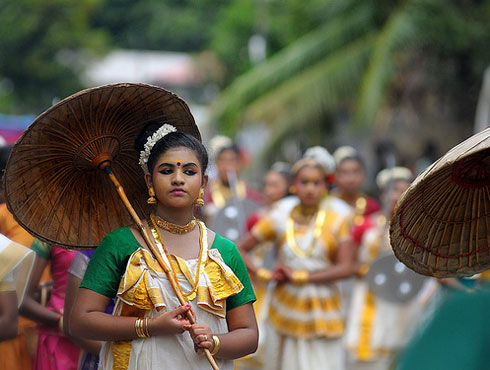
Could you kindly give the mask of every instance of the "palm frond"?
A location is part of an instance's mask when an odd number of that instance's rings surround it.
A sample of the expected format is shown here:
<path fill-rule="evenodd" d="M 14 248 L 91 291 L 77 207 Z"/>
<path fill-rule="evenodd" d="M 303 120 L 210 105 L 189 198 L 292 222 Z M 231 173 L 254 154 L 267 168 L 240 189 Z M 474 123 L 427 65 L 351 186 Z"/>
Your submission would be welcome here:
<path fill-rule="evenodd" d="M 244 113 L 245 121 L 263 121 L 278 126 L 287 121 L 293 120 L 296 124 L 300 124 L 307 117 L 319 116 L 328 109 L 332 109 L 340 103 L 356 93 L 362 75 L 366 65 L 376 37 L 374 32 L 352 42 L 336 52 L 328 56 L 318 63 L 282 84 L 254 102 Z"/>
<path fill-rule="evenodd" d="M 357 102 L 355 121 L 357 125 L 364 125 L 368 126 L 374 123 L 377 113 L 385 100 L 387 87 L 396 67 L 394 55 L 401 46 L 405 46 L 410 41 L 415 39 L 419 32 L 414 19 L 416 13 L 409 2 L 400 8 L 397 12 L 392 15 L 382 29 L 375 43 L 374 49 L 362 81 Z"/>
<path fill-rule="evenodd" d="M 311 32 L 264 63 L 238 78 L 233 84 L 223 92 L 212 109 L 212 118 L 215 122 L 220 121 L 226 126 L 230 125 L 246 106 L 265 93 L 302 70 L 315 63 L 334 51 L 342 47 L 347 43 L 361 36 L 371 29 L 371 7 L 360 7 L 356 11 L 337 18 L 319 29 Z"/>

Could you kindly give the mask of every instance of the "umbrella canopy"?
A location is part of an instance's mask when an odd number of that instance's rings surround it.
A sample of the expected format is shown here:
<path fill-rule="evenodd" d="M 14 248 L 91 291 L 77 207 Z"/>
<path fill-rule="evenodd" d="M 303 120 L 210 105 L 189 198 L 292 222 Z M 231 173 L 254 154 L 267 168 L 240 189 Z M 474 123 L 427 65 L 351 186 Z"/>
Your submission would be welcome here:
<path fill-rule="evenodd" d="M 401 198 L 391 220 L 390 232 L 391 244 L 396 256 L 410 268 L 421 274 L 442 277 L 469 276 L 490 268 L 490 127 L 464 141 L 452 149 L 417 177 Z"/>
<path fill-rule="evenodd" d="M 176 95 L 159 87 L 143 84 L 123 83 L 103 86 L 82 91 L 61 101 L 37 117 L 15 144 L 6 167 L 5 178 L 5 193 L 8 207 L 18 222 L 31 233 L 43 241 L 67 248 L 83 249 L 96 247 L 105 235 L 117 228 L 130 224 L 132 219 L 107 176 L 96 167 L 96 157 L 108 152 L 113 158 L 111 166 L 139 217 L 146 218 L 151 210 L 146 203 L 148 195 L 143 172 L 138 163 L 139 155 L 133 147 L 134 141 L 141 129 L 151 120 L 173 125 L 179 130 L 201 139 L 198 129 L 186 103 Z"/>

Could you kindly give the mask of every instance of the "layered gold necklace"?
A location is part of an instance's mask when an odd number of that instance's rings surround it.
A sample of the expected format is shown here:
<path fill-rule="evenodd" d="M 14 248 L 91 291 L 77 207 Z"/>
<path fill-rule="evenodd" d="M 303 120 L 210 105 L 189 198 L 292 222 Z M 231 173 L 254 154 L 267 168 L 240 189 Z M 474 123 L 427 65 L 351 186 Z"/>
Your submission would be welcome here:
<path fill-rule="evenodd" d="M 185 234 L 190 232 L 195 228 L 197 223 L 195 219 L 190 220 L 186 225 L 180 225 L 169 222 L 160 217 L 156 215 L 151 215 L 154 217 L 156 225 L 161 228 L 174 234 Z"/>
<path fill-rule="evenodd" d="M 305 249 L 300 247 L 297 243 L 295 235 L 295 220 L 293 216 L 298 213 L 298 209 L 296 207 L 291 212 L 287 221 L 286 236 L 286 240 L 288 245 L 297 256 L 304 258 L 310 257 L 313 253 L 318 239 L 321 235 L 323 226 L 326 216 L 326 211 L 322 209 L 317 212 L 316 215 L 313 232 L 313 237 L 309 246 Z"/>
<path fill-rule="evenodd" d="M 192 301 L 196 296 L 197 287 L 198 287 L 200 273 L 204 270 L 204 266 L 207 258 L 206 257 L 208 252 L 207 231 L 205 224 L 201 221 L 192 220 L 199 225 L 200 231 L 200 249 L 196 273 L 194 278 L 190 277 L 188 280 L 191 286 L 190 292 L 184 293 L 179 285 L 177 285 L 180 292 L 186 301 Z M 155 240 L 158 249 L 161 254 L 166 256 L 170 262 L 170 266 L 175 276 L 178 276 L 171 261 L 169 253 L 164 244 L 163 239 L 157 226 L 157 218 L 151 213 L 149 223 L 150 229 Z"/>
<path fill-rule="evenodd" d="M 360 196 L 356 199 L 355 204 L 355 215 L 353 221 L 354 225 L 359 226 L 363 224 L 364 222 L 365 217 L 364 217 L 367 205 L 367 201 L 366 197 L 362 196 Z"/>

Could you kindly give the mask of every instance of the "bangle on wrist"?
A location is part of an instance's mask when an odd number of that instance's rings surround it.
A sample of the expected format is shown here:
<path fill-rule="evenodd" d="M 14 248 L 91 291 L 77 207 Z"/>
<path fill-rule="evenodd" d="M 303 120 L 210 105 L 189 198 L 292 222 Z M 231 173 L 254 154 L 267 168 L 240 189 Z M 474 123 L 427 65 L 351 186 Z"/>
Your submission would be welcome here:
<path fill-rule="evenodd" d="M 256 276 L 258 280 L 266 282 L 270 281 L 272 277 L 272 273 L 270 270 L 263 268 L 259 268 L 256 273 Z"/>
<path fill-rule="evenodd" d="M 148 329 L 148 318 L 143 319 L 139 318 L 137 318 L 135 322 L 135 330 L 138 337 L 139 338 L 144 339 L 150 337 Z"/>
<path fill-rule="evenodd" d="M 363 263 L 365 264 L 361 264 L 358 269 L 358 274 L 360 277 L 364 277 L 367 274 L 369 270 L 369 264 Z"/>
<path fill-rule="evenodd" d="M 63 315 L 60 315 L 58 319 L 58 330 L 62 333 L 64 333 L 63 324 Z"/>
<path fill-rule="evenodd" d="M 213 340 L 214 344 L 214 347 L 212 352 L 211 353 L 213 356 L 219 351 L 220 347 L 220 340 L 218 336 L 216 335 L 212 335 Z"/>
<path fill-rule="evenodd" d="M 309 275 L 308 271 L 304 270 L 297 270 L 292 273 L 292 281 L 294 284 L 301 285 L 307 283 L 309 279 Z"/>
<path fill-rule="evenodd" d="M 150 319 L 146 318 L 144 320 L 144 333 L 148 339 L 150 337 L 149 328 L 149 320 Z"/>

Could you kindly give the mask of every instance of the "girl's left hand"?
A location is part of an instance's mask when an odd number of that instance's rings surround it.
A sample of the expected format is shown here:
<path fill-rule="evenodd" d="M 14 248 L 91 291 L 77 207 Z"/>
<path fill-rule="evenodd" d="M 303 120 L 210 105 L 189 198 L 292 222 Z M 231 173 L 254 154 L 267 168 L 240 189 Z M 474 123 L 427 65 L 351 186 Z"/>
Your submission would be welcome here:
<path fill-rule="evenodd" d="M 214 347 L 214 341 L 212 337 L 212 333 L 211 328 L 207 325 L 197 323 L 184 328 L 188 330 L 194 343 L 194 347 L 195 351 L 199 354 L 203 353 L 203 349 L 207 349 L 212 351 Z"/>
<path fill-rule="evenodd" d="M 275 277 L 278 282 L 291 282 L 292 280 L 293 271 L 290 267 L 280 264 L 276 269 L 274 273 Z"/>

